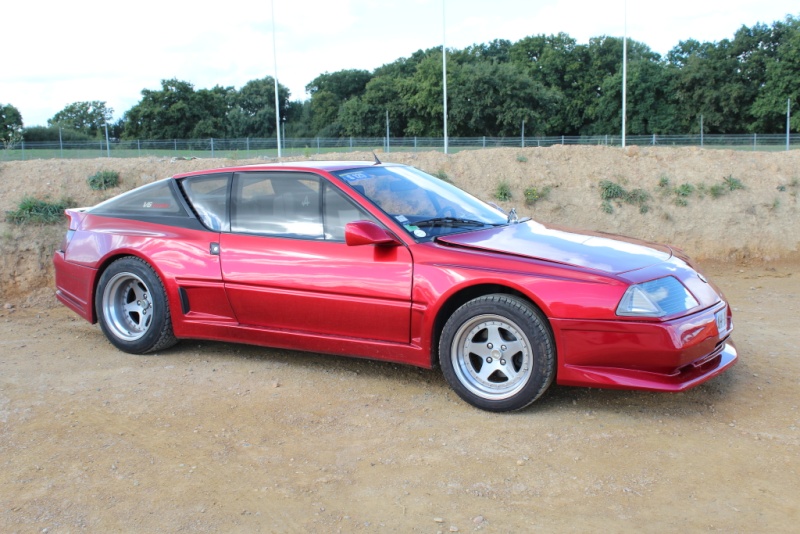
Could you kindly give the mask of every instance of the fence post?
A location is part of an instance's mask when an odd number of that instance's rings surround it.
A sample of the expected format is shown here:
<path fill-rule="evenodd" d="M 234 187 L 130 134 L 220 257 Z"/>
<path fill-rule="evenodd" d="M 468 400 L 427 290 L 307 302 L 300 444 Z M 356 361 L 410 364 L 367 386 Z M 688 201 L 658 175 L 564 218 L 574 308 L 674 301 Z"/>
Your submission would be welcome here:
<path fill-rule="evenodd" d="M 174 145 L 174 150 L 176 157 L 177 155 L 177 140 L 175 139 L 173 139 Z"/>
<path fill-rule="evenodd" d="M 249 159 L 250 155 L 249 154 L 250 150 L 249 141 L 249 137 L 247 137 L 246 140 L 246 150 L 247 156 Z"/>
<path fill-rule="evenodd" d="M 318 135 L 317 140 L 317 154 L 321 153 L 320 152 L 320 139 Z"/>
<path fill-rule="evenodd" d="M 486 148 L 486 137 L 484 134 L 482 142 L 482 148 Z"/>
<path fill-rule="evenodd" d="M 753 140 L 753 150 L 756 150 L 757 142 L 757 133 L 754 133 Z"/>
<path fill-rule="evenodd" d="M 141 153 L 140 140 L 137 139 L 137 149 L 138 157 L 141 157 Z"/>
<path fill-rule="evenodd" d="M 414 150 L 416 153 L 417 149 L 417 136 L 414 136 Z"/>
<path fill-rule="evenodd" d="M 564 145 L 564 135 L 562 135 L 561 138 L 561 144 Z"/>
<path fill-rule="evenodd" d="M 214 140 L 213 138 L 214 137 L 210 138 L 211 148 L 211 156 L 213 160 L 214 158 Z"/>
<path fill-rule="evenodd" d="M 349 141 L 350 150 L 352 153 L 353 149 L 353 138 L 351 135 Z"/>
<path fill-rule="evenodd" d="M 657 134 L 653 133 L 652 140 L 652 145 L 655 146 L 656 144 L 656 135 Z"/>

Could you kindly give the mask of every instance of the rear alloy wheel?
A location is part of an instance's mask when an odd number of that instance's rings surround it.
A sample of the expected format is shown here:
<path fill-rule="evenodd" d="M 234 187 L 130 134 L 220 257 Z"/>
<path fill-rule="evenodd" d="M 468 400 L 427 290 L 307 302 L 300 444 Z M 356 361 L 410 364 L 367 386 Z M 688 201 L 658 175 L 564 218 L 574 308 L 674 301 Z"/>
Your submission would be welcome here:
<path fill-rule="evenodd" d="M 127 257 L 118 260 L 111 264 L 101 276 L 95 298 L 95 304 L 101 329 L 112 344 L 125 352 L 140 354 L 157 351 L 174 345 L 177 341 L 173 334 L 168 303 L 162 282 L 151 266 L 139 258 Z"/>
<path fill-rule="evenodd" d="M 555 369 L 555 349 L 549 329 L 543 315 L 526 301 L 510 295 L 494 294 L 473 299 L 462 306 L 450 317 L 443 330 L 439 346 L 439 360 L 445 378 L 456 393 L 465 401 L 484 410 L 500 412 L 522 409 L 540 397 L 552 382 Z"/>

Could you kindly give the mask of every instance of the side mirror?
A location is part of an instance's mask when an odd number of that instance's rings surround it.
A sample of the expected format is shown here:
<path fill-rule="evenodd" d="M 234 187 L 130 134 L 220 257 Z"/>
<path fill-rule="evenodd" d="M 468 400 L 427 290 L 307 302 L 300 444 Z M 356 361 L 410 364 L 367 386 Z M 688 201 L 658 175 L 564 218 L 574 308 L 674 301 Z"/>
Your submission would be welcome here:
<path fill-rule="evenodd" d="M 384 229 L 371 221 L 363 220 L 348 222 L 345 226 L 345 241 L 348 246 L 374 245 L 395 246 L 400 245 L 398 240 Z"/>

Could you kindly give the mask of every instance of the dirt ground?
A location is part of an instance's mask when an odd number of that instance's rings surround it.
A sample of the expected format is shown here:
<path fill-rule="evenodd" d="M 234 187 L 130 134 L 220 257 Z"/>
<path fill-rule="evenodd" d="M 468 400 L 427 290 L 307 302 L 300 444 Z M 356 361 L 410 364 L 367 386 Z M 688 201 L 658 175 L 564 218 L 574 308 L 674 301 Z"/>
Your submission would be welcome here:
<path fill-rule="evenodd" d="M 649 531 L 795 532 L 800 516 L 800 395 L 800 363 L 795 355 L 800 339 L 797 183 L 800 155 L 676 149 L 624 151 L 589 147 L 585 150 L 543 149 L 470 152 L 448 157 L 440 154 L 391 155 L 432 172 L 444 171 L 456 183 L 487 199 L 503 178 L 512 185 L 513 204 L 542 220 L 674 242 L 702 260 L 702 267 L 726 293 L 733 309 L 740 363 L 729 372 L 687 393 L 667 394 L 555 387 L 530 408 L 515 414 L 489 414 L 470 407 L 449 390 L 440 373 L 385 363 L 210 342 L 187 341 L 156 355 L 134 357 L 114 349 L 98 330 L 54 302 L 50 258 L 64 228 L 21 228 L 2 223 L 0 278 L 0 532 L 153 531 L 276 532 L 415 532 Z M 0 210 L 12 209 L 22 195 L 69 195 L 84 205 L 99 201 L 104 194 L 86 191 L 85 177 L 110 162 L 93 160 L 81 162 L 23 162 L 0 165 Z M 217 166 L 231 162 L 135 160 L 118 163 L 125 189 L 185 169 Z M 684 207 L 658 192 L 658 180 L 713 184 L 732 173 L 747 187 L 718 199 L 694 195 Z M 653 196 L 648 214 L 622 203 L 610 215 L 601 210 L 597 187 L 602 178 L 650 190 Z M 522 207 L 522 190 L 532 184 L 553 186 L 551 196 L 532 207 Z"/>

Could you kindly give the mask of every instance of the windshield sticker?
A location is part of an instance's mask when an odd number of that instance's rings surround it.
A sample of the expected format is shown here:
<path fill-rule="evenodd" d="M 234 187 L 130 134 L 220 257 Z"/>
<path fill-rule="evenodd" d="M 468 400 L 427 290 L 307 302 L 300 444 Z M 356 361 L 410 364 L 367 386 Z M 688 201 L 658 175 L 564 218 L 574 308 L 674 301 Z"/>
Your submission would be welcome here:
<path fill-rule="evenodd" d="M 349 182 L 351 181 L 368 179 L 368 175 L 360 171 L 356 171 L 358 172 L 353 172 L 339 175 L 341 176 L 339 177 Z"/>
<path fill-rule="evenodd" d="M 424 237 L 427 235 L 425 231 L 422 230 L 416 226 L 411 224 L 404 224 L 405 229 L 417 237 Z"/>
<path fill-rule="evenodd" d="M 400 223 L 404 223 L 408 222 L 408 220 L 405 216 L 401 214 L 402 215 L 398 215 L 395 217 Z"/>

